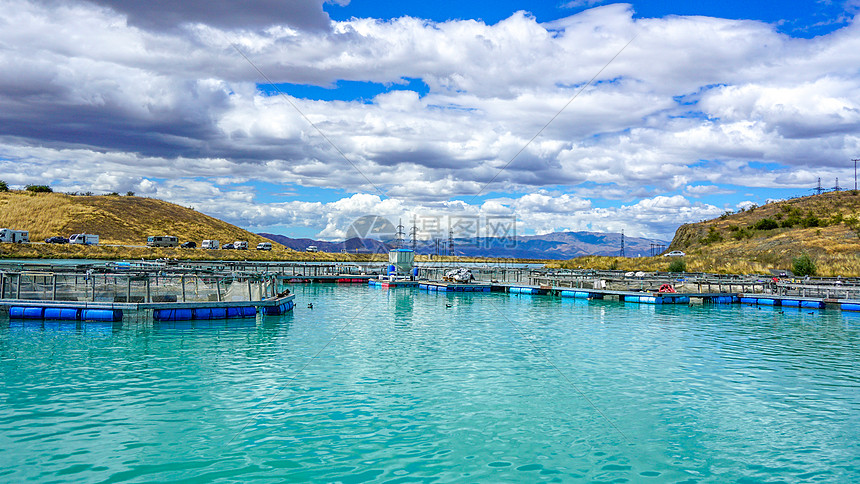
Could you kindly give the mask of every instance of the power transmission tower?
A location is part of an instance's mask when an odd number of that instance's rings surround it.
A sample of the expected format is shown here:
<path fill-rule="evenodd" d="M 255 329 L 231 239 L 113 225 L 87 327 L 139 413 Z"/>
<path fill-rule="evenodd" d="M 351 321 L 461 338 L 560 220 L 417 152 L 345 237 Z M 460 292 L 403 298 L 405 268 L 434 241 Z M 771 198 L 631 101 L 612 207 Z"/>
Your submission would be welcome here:
<path fill-rule="evenodd" d="M 413 215 L 413 225 L 411 229 L 410 233 L 412 240 L 412 250 L 414 251 L 416 250 L 417 242 L 417 227 L 415 224 L 415 218 Z"/>
<path fill-rule="evenodd" d="M 453 230 L 449 228 L 448 248 L 448 256 L 453 255 L 454 251 L 453 250 Z"/>
<path fill-rule="evenodd" d="M 398 222 L 397 230 L 395 238 L 395 247 L 399 249 L 403 248 L 404 234 L 403 229 L 405 228 L 402 224 L 402 219 L 399 219 Z"/>
<path fill-rule="evenodd" d="M 624 232 L 622 228 L 621 237 L 621 242 L 619 256 L 621 257 L 625 257 L 625 243 Z"/>
<path fill-rule="evenodd" d="M 821 179 L 819 176 L 818 179 L 817 187 L 812 190 L 815 191 L 817 195 L 820 195 L 823 191 L 823 189 L 821 185 Z"/>
<path fill-rule="evenodd" d="M 841 189 L 839 185 L 838 176 L 836 179 L 835 186 L 831 189 L 837 192 Z"/>

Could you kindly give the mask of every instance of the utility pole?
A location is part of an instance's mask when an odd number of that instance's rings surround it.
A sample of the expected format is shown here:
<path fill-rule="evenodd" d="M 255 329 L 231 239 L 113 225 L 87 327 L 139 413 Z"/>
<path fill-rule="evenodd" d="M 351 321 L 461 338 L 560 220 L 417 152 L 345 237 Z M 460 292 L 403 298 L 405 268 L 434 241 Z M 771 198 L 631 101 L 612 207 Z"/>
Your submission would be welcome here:
<path fill-rule="evenodd" d="M 858 190 L 857 173 L 857 163 L 860 159 L 851 159 L 854 163 L 854 179 L 855 183 L 854 190 L 856 191 Z"/>
<path fill-rule="evenodd" d="M 453 250 L 453 230 L 449 228 L 448 248 L 448 256 L 453 255 L 454 251 Z"/>
<path fill-rule="evenodd" d="M 412 250 L 415 251 L 416 250 L 417 240 L 417 228 L 415 220 L 415 218 L 413 215 L 413 225 L 411 229 L 412 246 Z"/>

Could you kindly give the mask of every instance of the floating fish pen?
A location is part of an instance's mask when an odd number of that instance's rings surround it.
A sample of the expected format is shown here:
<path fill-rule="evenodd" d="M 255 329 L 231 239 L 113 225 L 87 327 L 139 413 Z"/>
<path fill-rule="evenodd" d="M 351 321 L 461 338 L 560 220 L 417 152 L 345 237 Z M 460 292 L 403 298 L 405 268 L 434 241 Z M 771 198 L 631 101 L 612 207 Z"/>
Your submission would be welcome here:
<path fill-rule="evenodd" d="M 125 265 L 121 263 L 80 272 L 60 268 L 56 271 L 32 271 L 0 272 L 0 311 L 7 311 L 10 319 L 119 322 L 132 313 L 138 320 L 142 314 L 156 321 L 206 320 L 256 317 L 258 313 L 265 315 L 278 315 L 293 310 L 295 296 L 283 289 L 275 276 L 266 274 L 199 272 L 170 271 L 163 268 Z"/>

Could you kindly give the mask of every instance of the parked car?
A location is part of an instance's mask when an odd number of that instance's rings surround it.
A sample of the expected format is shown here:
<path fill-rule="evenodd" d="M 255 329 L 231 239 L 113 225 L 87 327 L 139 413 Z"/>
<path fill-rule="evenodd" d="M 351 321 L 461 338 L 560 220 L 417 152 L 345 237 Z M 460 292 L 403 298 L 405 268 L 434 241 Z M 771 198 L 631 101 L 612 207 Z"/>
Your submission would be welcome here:
<path fill-rule="evenodd" d="M 45 239 L 46 244 L 47 243 L 62 244 L 68 243 L 70 241 L 66 238 L 61 236 L 55 236 Z"/>
<path fill-rule="evenodd" d="M 272 250 L 272 244 L 269 242 L 262 242 L 257 244 L 256 249 L 257 250 L 268 250 L 268 251 Z"/>
<path fill-rule="evenodd" d="M 197 247 L 196 242 L 192 241 L 189 241 L 182 243 L 180 247 L 186 249 L 192 249 Z"/>
<path fill-rule="evenodd" d="M 663 254 L 664 257 L 682 257 L 686 255 L 683 251 L 681 251 L 675 250 L 677 251 L 673 251 Z"/>
<path fill-rule="evenodd" d="M 227 243 L 222 246 L 222 249 L 229 250 L 235 249 L 234 248 L 234 244 L 232 243 Z"/>

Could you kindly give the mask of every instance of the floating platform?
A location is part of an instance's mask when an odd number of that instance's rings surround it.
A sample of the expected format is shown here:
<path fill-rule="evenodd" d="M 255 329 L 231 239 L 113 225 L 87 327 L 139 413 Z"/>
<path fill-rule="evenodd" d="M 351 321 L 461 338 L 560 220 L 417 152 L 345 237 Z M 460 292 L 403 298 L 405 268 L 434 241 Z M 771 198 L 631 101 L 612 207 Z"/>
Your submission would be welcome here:
<path fill-rule="evenodd" d="M 604 294 L 596 292 L 591 292 L 587 290 L 561 290 L 558 294 L 562 297 L 566 297 L 580 299 L 604 299 Z"/>
<path fill-rule="evenodd" d="M 794 296 L 787 296 L 764 294 L 740 294 L 739 299 L 740 304 L 763 306 L 792 307 L 807 309 L 823 309 L 829 305 L 851 311 L 856 309 L 851 309 L 854 304 L 860 305 L 860 301 L 843 301 L 835 299 L 809 298 Z M 860 310 L 859 306 L 856 310 Z"/>
<path fill-rule="evenodd" d="M 441 292 L 491 292 L 491 284 L 459 283 L 432 281 L 420 281 L 418 287 L 421 290 Z"/>
<path fill-rule="evenodd" d="M 389 281 L 391 280 L 370 279 L 367 284 L 372 287 L 391 288 L 414 287 L 419 287 L 419 281 L 399 280 Z"/>
<path fill-rule="evenodd" d="M 372 280 L 378 279 L 378 275 L 363 275 L 342 274 L 338 275 L 315 275 L 311 276 L 299 275 L 277 275 L 278 280 L 288 283 L 328 283 L 347 284 L 351 283 L 358 284 L 365 284 Z"/>
<path fill-rule="evenodd" d="M 122 321 L 125 312 L 152 310 L 153 319 L 157 321 L 200 320 L 242 318 L 256 317 L 258 312 L 264 315 L 278 315 L 293 310 L 295 295 L 291 294 L 278 298 L 271 298 L 260 301 L 222 301 L 127 303 L 30 300 L 0 300 L 0 307 L 8 307 L 10 319 L 117 322 Z"/>

